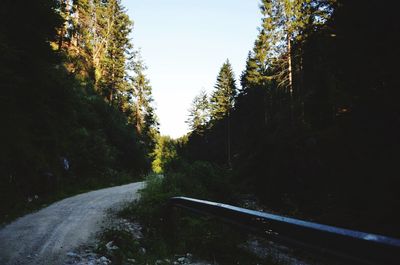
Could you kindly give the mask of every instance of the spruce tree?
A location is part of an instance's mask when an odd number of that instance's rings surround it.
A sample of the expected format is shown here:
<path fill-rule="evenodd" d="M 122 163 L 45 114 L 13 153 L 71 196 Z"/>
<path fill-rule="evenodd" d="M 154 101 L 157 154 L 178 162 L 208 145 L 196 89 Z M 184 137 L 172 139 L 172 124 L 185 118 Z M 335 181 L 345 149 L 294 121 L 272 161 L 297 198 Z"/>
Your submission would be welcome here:
<path fill-rule="evenodd" d="M 201 90 L 199 94 L 193 99 L 192 104 L 189 110 L 189 117 L 187 121 L 185 122 L 188 124 L 191 131 L 198 134 L 202 134 L 205 130 L 207 127 L 210 120 L 210 105 L 209 100 L 207 94 L 205 90 Z"/>
<path fill-rule="evenodd" d="M 215 86 L 215 90 L 210 99 L 211 115 L 212 122 L 215 123 L 220 120 L 224 119 L 225 127 L 225 138 L 227 158 L 227 164 L 231 167 L 231 113 L 233 108 L 235 104 L 235 100 L 237 95 L 237 88 L 235 82 L 234 74 L 229 60 L 227 60 L 221 68 L 219 73 L 217 77 L 217 81 Z"/>
<path fill-rule="evenodd" d="M 215 90 L 210 99 L 211 115 L 212 120 L 219 120 L 229 115 L 230 112 L 234 106 L 235 100 L 237 93 L 237 88 L 235 82 L 234 74 L 229 60 L 227 60 L 220 69 L 215 86 Z"/>
<path fill-rule="evenodd" d="M 274 37 L 269 39 L 271 50 L 269 55 L 272 67 L 276 69 L 275 78 L 281 88 L 284 88 L 291 98 L 293 98 L 294 88 L 293 81 L 294 75 L 293 71 L 294 67 L 293 52 L 293 45 L 302 43 L 306 38 L 308 30 L 314 31 L 324 24 L 331 14 L 332 10 L 332 2 L 335 0 L 263 0 L 260 7 L 263 15 L 262 31 L 265 31 L 268 35 Z"/>
<path fill-rule="evenodd" d="M 133 71 L 133 75 L 129 77 L 130 79 L 130 84 L 125 95 L 128 97 L 128 106 L 132 109 L 130 110 L 131 122 L 135 125 L 137 133 L 144 141 L 148 147 L 150 152 L 153 148 L 155 143 L 155 137 L 158 132 L 158 123 L 154 108 L 152 105 L 153 99 L 152 92 L 152 88 L 149 81 L 144 72 L 147 68 L 144 63 L 138 51 L 132 55 L 129 69 Z"/>
<path fill-rule="evenodd" d="M 132 47 L 129 41 L 129 34 L 132 29 L 132 23 L 122 7 L 120 0 L 110 0 L 107 11 L 111 26 L 109 33 L 109 39 L 108 39 L 104 57 L 102 60 L 102 74 L 100 82 L 101 92 L 111 105 L 114 105 L 120 101 L 122 97 L 121 94 L 127 89 L 126 76 L 127 78 L 126 67 L 126 56 Z"/>
<path fill-rule="evenodd" d="M 129 37 L 133 24 L 130 20 L 123 7 L 120 0 L 110 0 L 106 1 L 98 0 L 75 0 L 71 1 L 59 0 L 58 12 L 64 20 L 63 26 L 59 28 L 58 45 L 58 49 L 63 51 L 67 56 L 66 67 L 71 73 L 75 73 L 82 81 L 93 83 L 95 90 L 107 100 L 109 104 L 118 107 L 123 103 L 123 95 L 127 87 L 127 73 L 126 64 L 132 47 Z"/>

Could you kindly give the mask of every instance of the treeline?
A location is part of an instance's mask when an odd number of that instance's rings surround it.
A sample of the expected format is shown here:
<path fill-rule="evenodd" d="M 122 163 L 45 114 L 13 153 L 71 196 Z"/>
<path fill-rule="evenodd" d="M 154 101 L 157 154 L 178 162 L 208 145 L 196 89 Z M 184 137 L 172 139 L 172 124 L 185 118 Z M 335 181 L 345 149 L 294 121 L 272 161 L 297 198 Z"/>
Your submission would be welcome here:
<path fill-rule="evenodd" d="M 235 184 L 243 192 L 253 192 L 271 210 L 332 224 L 399 236 L 399 215 L 396 211 L 400 205 L 398 189 L 400 182 L 398 165 L 400 157 L 398 153 L 400 127 L 399 80 L 396 76 L 400 50 L 395 40 L 400 27 L 396 20 L 395 8 L 389 1 L 377 2 L 334 0 L 309 0 L 305 1 L 263 0 L 260 5 L 263 18 L 253 50 L 249 52 L 245 69 L 240 76 L 240 89 L 235 81 L 232 69 L 228 61 L 224 63 L 218 75 L 214 91 L 209 96 L 203 91 L 194 99 L 188 121 L 191 128 L 187 144 L 178 149 L 178 154 L 188 162 L 207 161 L 223 167 L 232 172 Z"/>
<path fill-rule="evenodd" d="M 0 84 L 1 88 L 0 175 L 0 212 L 3 216 L 35 199 L 40 200 L 61 192 L 76 192 L 77 190 L 115 184 L 134 179 L 146 174 L 151 168 L 151 154 L 158 125 L 152 104 L 151 87 L 145 73 L 145 67 L 138 51 L 134 50 L 129 38 L 133 25 L 119 0 L 66 0 L 14 1 L 5 0 L 0 11 Z"/>

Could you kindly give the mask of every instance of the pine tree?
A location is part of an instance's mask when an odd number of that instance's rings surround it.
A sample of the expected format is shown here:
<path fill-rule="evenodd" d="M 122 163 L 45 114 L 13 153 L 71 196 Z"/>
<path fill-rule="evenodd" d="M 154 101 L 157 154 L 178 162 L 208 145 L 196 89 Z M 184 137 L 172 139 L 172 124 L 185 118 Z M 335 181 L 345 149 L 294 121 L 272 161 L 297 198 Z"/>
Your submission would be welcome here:
<path fill-rule="evenodd" d="M 199 94 L 193 99 L 192 104 L 189 110 L 189 117 L 187 121 L 186 122 L 189 126 L 190 130 L 198 134 L 202 134 L 207 127 L 210 120 L 210 105 L 209 100 L 207 94 L 205 90 L 201 90 Z"/>
<path fill-rule="evenodd" d="M 79 79 L 87 81 L 92 81 L 94 77 L 94 70 L 92 62 L 92 52 L 93 40 L 91 31 L 92 27 L 92 21 L 91 14 L 93 10 L 93 3 L 87 0 L 59 0 L 57 10 L 64 21 L 63 25 L 58 30 L 58 34 L 57 47 L 58 51 L 65 53 L 66 57 L 65 65 L 69 72 L 74 73 Z"/>
<path fill-rule="evenodd" d="M 120 0 L 109 0 L 105 1 L 99 0 L 59 0 L 59 5 L 58 12 L 64 19 L 64 25 L 59 29 L 58 44 L 58 49 L 63 50 L 66 54 L 68 59 L 65 64 L 67 69 L 72 73 L 77 74 L 81 79 L 94 84 L 94 88 L 98 93 L 106 98 L 110 105 L 119 106 L 122 104 L 123 94 L 127 87 L 127 73 L 126 65 L 132 46 L 129 39 L 129 35 L 132 30 L 132 24 L 122 5 Z"/>
<path fill-rule="evenodd" d="M 263 16 L 261 28 L 254 44 L 253 50 L 249 54 L 246 64 L 246 70 L 241 74 L 242 95 L 247 95 L 253 93 L 247 100 L 247 104 L 258 106 L 260 97 L 263 97 L 263 108 L 264 125 L 266 125 L 272 120 L 274 113 L 279 109 L 287 108 L 293 122 L 295 98 L 294 97 L 294 79 L 295 75 L 294 71 L 303 67 L 294 63 L 301 64 L 302 60 L 298 58 L 294 61 L 294 56 L 301 57 L 301 44 L 306 38 L 308 32 L 318 29 L 327 19 L 331 11 L 330 5 L 333 0 L 263 0 L 260 6 L 260 9 Z M 292 48 L 295 43 L 297 50 L 295 54 Z M 296 85 L 298 89 L 302 82 L 298 81 Z M 297 76 L 302 75 L 297 72 Z"/>
<path fill-rule="evenodd" d="M 70 10 L 71 8 L 68 0 L 59 0 L 57 3 L 57 11 L 63 21 L 59 28 L 58 27 L 57 37 L 57 41 L 58 49 L 60 52 L 63 48 L 63 46 L 68 35 L 68 31 L 70 20 Z"/>
<path fill-rule="evenodd" d="M 158 131 L 158 123 L 152 103 L 153 101 L 151 85 L 144 72 L 147 68 L 144 63 L 139 52 L 137 51 L 132 56 L 129 69 L 133 71 L 133 76 L 130 77 L 131 83 L 127 91 L 128 100 L 132 109 L 131 114 L 132 118 L 131 119 L 134 124 L 139 135 L 151 146 L 154 144 L 154 138 Z"/>
<path fill-rule="evenodd" d="M 273 36 L 268 32 L 262 28 L 259 33 L 255 42 L 254 41 L 254 46 L 251 52 L 249 52 L 246 63 L 246 67 L 241 76 L 241 84 L 243 89 L 245 90 L 250 87 L 261 86 L 271 79 L 269 72 L 272 65 L 272 60 L 271 62 L 273 51 L 271 45 Z"/>
<path fill-rule="evenodd" d="M 266 31 L 271 36 L 275 36 L 269 41 L 273 52 L 269 54 L 273 60 L 271 66 L 279 70 L 275 75 L 280 87 L 284 88 L 293 101 L 294 86 L 293 81 L 294 76 L 293 69 L 293 45 L 301 43 L 306 39 L 308 31 L 314 31 L 324 24 L 330 16 L 332 12 L 332 2 L 335 0 L 263 0 L 260 8 L 264 17 L 263 19 L 262 30 Z"/>
<path fill-rule="evenodd" d="M 214 123 L 220 120 L 225 119 L 225 136 L 226 142 L 227 162 L 230 167 L 231 165 L 231 113 L 234 106 L 237 93 L 237 88 L 235 82 L 234 74 L 229 59 L 222 66 L 218 75 L 214 93 L 212 95 L 210 100 L 211 114 L 211 118 Z"/>
<path fill-rule="evenodd" d="M 270 108 L 271 102 L 273 99 L 273 92 L 270 84 L 274 77 L 274 63 L 277 57 L 273 44 L 277 42 L 277 38 L 273 33 L 273 29 L 274 27 L 272 19 L 274 13 L 272 10 L 270 1 L 264 1 L 264 5 L 260 7 L 264 16 L 262 25 L 252 50 L 247 57 L 246 67 L 241 76 L 241 83 L 242 87 L 241 96 L 248 95 L 246 104 L 252 105 L 254 110 L 262 113 L 263 114 L 254 113 L 255 116 L 262 116 L 264 127 L 271 118 Z"/>
<path fill-rule="evenodd" d="M 93 42 L 93 54 L 92 58 L 95 71 L 95 76 L 94 80 L 96 85 L 96 88 L 99 92 L 99 83 L 102 78 L 103 74 L 102 63 L 106 53 L 108 49 L 108 43 L 110 42 L 113 23 L 112 18 L 108 16 L 108 1 L 97 0 L 93 0 L 92 28 Z"/>
<path fill-rule="evenodd" d="M 212 120 L 219 120 L 229 115 L 230 112 L 234 106 L 235 100 L 237 93 L 237 88 L 235 82 L 234 74 L 229 60 L 227 60 L 220 69 L 215 86 L 215 90 L 211 97 L 210 101 L 211 111 L 211 116 Z"/>
<path fill-rule="evenodd" d="M 129 41 L 129 34 L 132 29 L 132 23 L 124 10 L 119 0 L 110 0 L 107 11 L 109 19 L 109 24 L 112 25 L 109 34 L 104 56 L 101 62 L 102 66 L 101 67 L 102 70 L 100 82 L 101 92 L 112 106 L 120 101 L 122 97 L 121 95 L 127 88 L 126 78 L 127 74 L 126 70 L 127 54 L 131 49 L 132 47 Z"/>
<path fill-rule="evenodd" d="M 5 199 L 0 201 L 0 216 L 7 216 L 14 206 L 25 201 L 27 197 L 37 193 L 41 198 L 63 191 L 70 176 L 74 176 L 73 189 L 78 188 L 88 183 L 105 185 L 117 181 L 118 171 L 136 176 L 145 174 L 150 165 L 144 139 L 136 134 L 134 127 L 119 110 L 120 100 L 126 95 L 127 73 L 125 63 L 129 56 L 127 53 L 130 24 L 122 7 L 111 9 L 112 4 L 119 6 L 120 1 L 104 0 L 61 0 L 15 1 L 5 0 L 0 9 L 0 80 L 2 91 L 0 145 L 0 193 Z M 95 79 L 94 68 L 99 81 L 113 80 L 111 84 L 114 90 L 113 107 L 101 96 L 91 93 Z M 155 123 L 154 109 L 150 108 L 144 118 L 146 125 Z M 60 165 L 64 158 L 71 162 L 68 174 Z M 98 92 L 102 92 L 97 82 Z"/>

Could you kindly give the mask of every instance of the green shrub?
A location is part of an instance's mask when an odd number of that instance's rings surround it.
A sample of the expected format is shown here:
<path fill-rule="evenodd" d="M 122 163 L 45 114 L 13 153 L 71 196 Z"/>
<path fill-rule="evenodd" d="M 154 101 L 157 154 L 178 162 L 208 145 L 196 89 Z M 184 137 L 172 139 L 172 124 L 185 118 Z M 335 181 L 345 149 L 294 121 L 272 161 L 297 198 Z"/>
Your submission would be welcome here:
<path fill-rule="evenodd" d="M 147 178 L 147 185 L 141 192 L 141 197 L 140 201 L 125 208 L 120 214 L 123 218 L 138 220 L 143 226 L 144 235 L 142 245 L 146 248 L 148 257 L 170 258 L 177 254 L 193 253 L 197 257 L 208 260 L 216 260 L 221 264 L 264 264 L 261 260 L 250 255 L 242 249 L 238 248 L 239 244 L 244 242 L 247 235 L 228 225 L 213 218 L 199 216 L 182 210 L 171 208 L 168 204 L 169 197 L 178 196 L 186 196 L 221 201 L 232 201 L 234 197 L 234 191 L 230 182 L 230 171 L 207 162 L 198 161 L 191 164 L 183 161 L 175 161 L 174 170 L 169 170 L 164 176 L 152 175 Z"/>

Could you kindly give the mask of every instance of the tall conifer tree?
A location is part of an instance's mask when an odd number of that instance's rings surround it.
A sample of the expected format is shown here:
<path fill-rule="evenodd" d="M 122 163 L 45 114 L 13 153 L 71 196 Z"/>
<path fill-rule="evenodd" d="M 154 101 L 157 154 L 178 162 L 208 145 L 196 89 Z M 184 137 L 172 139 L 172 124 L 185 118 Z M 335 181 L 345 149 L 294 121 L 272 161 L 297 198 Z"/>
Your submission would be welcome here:
<path fill-rule="evenodd" d="M 126 79 L 127 75 L 126 70 L 127 54 L 132 47 L 129 41 L 129 34 L 132 28 L 132 23 L 122 7 L 120 0 L 110 0 L 108 7 L 108 16 L 112 25 L 110 32 L 104 57 L 102 63 L 103 64 L 102 69 L 103 70 L 101 82 L 101 89 L 104 96 L 106 97 L 110 104 L 115 104 L 121 99 L 121 93 L 125 91 L 127 87 Z"/>
<path fill-rule="evenodd" d="M 215 86 L 215 90 L 211 97 L 210 101 L 211 111 L 211 116 L 213 120 L 218 120 L 228 116 L 233 107 L 235 102 L 235 98 L 237 94 L 237 88 L 235 82 L 234 74 L 229 60 L 227 60 L 220 69 Z"/>
<path fill-rule="evenodd" d="M 231 113 L 234 106 L 237 93 L 237 89 L 233 71 L 228 59 L 221 68 L 219 73 L 217 77 L 217 81 L 215 86 L 215 90 L 210 99 L 211 115 L 212 122 L 216 122 L 220 120 L 225 119 L 225 130 L 227 161 L 228 165 L 231 166 Z"/>
<path fill-rule="evenodd" d="M 193 99 L 192 104 L 189 110 L 189 117 L 187 121 L 186 122 L 193 133 L 194 132 L 200 134 L 202 134 L 207 127 L 210 120 L 210 105 L 209 100 L 207 94 L 205 90 L 201 90 L 199 94 Z"/>
<path fill-rule="evenodd" d="M 129 88 L 128 86 L 127 94 L 129 98 L 129 104 L 131 107 L 131 119 L 134 123 L 138 133 L 146 143 L 150 151 L 154 146 L 155 135 L 158 133 L 158 123 L 155 111 L 152 105 L 153 99 L 152 92 L 152 88 L 148 79 L 145 74 L 146 67 L 141 57 L 139 52 L 135 52 L 130 63 L 130 68 L 133 72 L 133 76 L 130 77 L 131 81 Z"/>

